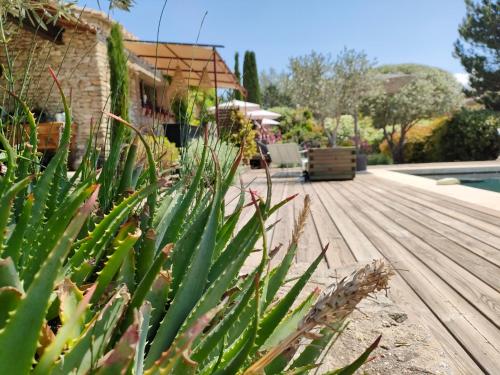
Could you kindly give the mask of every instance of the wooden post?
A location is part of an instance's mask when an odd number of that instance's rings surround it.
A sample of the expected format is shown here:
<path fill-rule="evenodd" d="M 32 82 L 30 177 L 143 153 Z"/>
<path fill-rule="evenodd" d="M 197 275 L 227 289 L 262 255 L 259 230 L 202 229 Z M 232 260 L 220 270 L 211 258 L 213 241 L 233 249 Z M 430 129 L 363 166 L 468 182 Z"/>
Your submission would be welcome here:
<path fill-rule="evenodd" d="M 217 71 L 216 62 L 217 64 L 216 57 L 216 49 L 217 48 L 213 47 L 213 54 L 214 74 L 215 95 L 215 113 L 216 125 L 217 135 L 220 136 L 219 122 L 218 101 L 218 96 L 217 91 L 218 87 L 217 78 Z"/>

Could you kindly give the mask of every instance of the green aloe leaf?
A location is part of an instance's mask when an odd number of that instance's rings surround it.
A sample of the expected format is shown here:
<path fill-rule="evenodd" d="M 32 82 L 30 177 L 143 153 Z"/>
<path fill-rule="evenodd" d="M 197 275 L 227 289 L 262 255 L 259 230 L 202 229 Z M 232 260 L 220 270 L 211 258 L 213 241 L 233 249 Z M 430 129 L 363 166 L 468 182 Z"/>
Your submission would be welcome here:
<path fill-rule="evenodd" d="M 56 360 L 58 359 L 65 345 L 72 340 L 77 339 L 81 333 L 80 330 L 92 296 L 95 290 L 95 285 L 88 290 L 75 307 L 71 306 L 71 315 L 68 315 L 63 323 L 62 327 L 59 329 L 55 338 L 45 350 L 36 367 L 33 373 L 35 375 L 42 375 L 50 373 L 50 371 L 55 365 Z M 72 305 L 76 296 L 74 291 L 63 290 L 62 293 L 68 294 L 63 299 L 62 305 Z M 66 280 L 67 287 L 73 288 L 74 284 Z"/>
<path fill-rule="evenodd" d="M 285 296 L 279 300 L 279 302 L 268 311 L 265 314 L 260 323 L 258 334 L 253 351 L 254 354 L 266 341 L 272 334 L 286 315 L 289 309 L 290 309 L 304 287 L 323 258 L 328 246 L 326 246 L 321 252 L 315 260 L 308 268 L 305 272 L 297 281 Z"/>
<path fill-rule="evenodd" d="M 25 374 L 30 369 L 38 341 L 39 334 L 59 270 L 64 259 L 70 250 L 72 244 L 85 221 L 90 214 L 96 201 L 96 190 L 91 197 L 83 206 L 73 219 L 60 239 L 45 261 L 26 293 L 26 296 L 22 299 L 14 312 L 0 333 L 0 373 L 13 374 Z M 11 361 L 14 357 L 17 361 Z"/>
<path fill-rule="evenodd" d="M 56 365 L 52 372 L 53 375 L 59 375 L 74 374 L 81 375 L 86 374 L 90 371 L 96 369 L 98 361 L 102 356 L 124 311 L 125 307 L 129 300 L 129 295 L 126 290 L 126 287 L 121 287 L 106 305 L 92 320 L 89 324 L 87 328 L 69 352 L 65 353 L 61 360 Z"/>
<path fill-rule="evenodd" d="M 17 194 L 26 187 L 29 183 L 31 179 L 30 177 L 26 177 L 26 178 L 14 184 L 3 193 L 0 198 L 0 253 L 3 253 L 4 247 L 5 235 L 7 231 L 6 228 L 11 213 L 11 209 L 13 201 Z"/>
<path fill-rule="evenodd" d="M 255 298 L 252 304 L 254 308 L 254 312 L 250 326 L 245 331 L 241 337 L 229 348 L 225 350 L 219 367 L 212 373 L 215 375 L 236 374 L 246 361 L 255 343 L 257 336 L 260 314 L 259 289 L 258 284 L 255 290 Z"/>
<path fill-rule="evenodd" d="M 184 374 L 191 373 L 197 365 L 197 363 L 192 361 L 187 357 L 192 344 L 196 338 L 200 335 L 210 322 L 218 311 L 218 309 L 214 309 L 209 312 L 196 321 L 194 325 L 190 327 L 187 331 L 178 337 L 167 351 L 163 352 L 159 359 L 150 366 L 145 373 L 145 375 L 157 375 L 180 374 Z"/>
<path fill-rule="evenodd" d="M 125 199 L 119 204 L 112 209 L 110 213 L 103 218 L 75 252 L 75 253 L 70 259 L 66 267 L 66 272 L 70 275 L 72 270 L 77 269 L 82 266 L 85 260 L 93 259 L 98 260 L 106 247 L 113 237 L 116 231 L 125 220 L 133 209 L 157 187 L 154 184 L 134 193 Z M 83 281 L 91 271 L 87 269 L 71 276 L 72 280 L 78 283 Z"/>
<path fill-rule="evenodd" d="M 84 183 L 71 194 L 64 202 L 64 203 L 48 221 L 36 238 L 36 243 L 32 245 L 32 253 L 29 258 L 25 261 L 25 267 L 22 271 L 21 275 L 25 286 L 28 287 L 31 283 L 35 275 L 38 271 L 46 258 L 51 248 L 55 245 L 74 215 L 82 204 L 96 188 L 94 185 L 89 187 L 87 183 Z"/>
<path fill-rule="evenodd" d="M 144 358 L 146 349 L 147 339 L 151 314 L 152 306 L 147 300 L 141 307 L 139 313 L 139 327 L 137 348 L 135 353 L 134 364 L 134 375 L 142 375 L 143 373 Z"/>
<path fill-rule="evenodd" d="M 59 305 L 59 317 L 63 325 L 67 323 L 75 314 L 78 308 L 78 307 L 84 296 L 83 292 L 79 290 L 77 286 L 72 282 L 68 279 L 64 279 L 62 283 L 58 286 L 57 295 L 60 302 Z M 79 332 L 75 335 L 77 336 L 81 333 Z M 81 321 L 82 325 L 85 322 Z"/>
<path fill-rule="evenodd" d="M 155 260 L 146 274 L 137 287 L 133 294 L 129 309 L 129 313 L 134 309 L 140 307 L 143 303 L 147 295 L 155 281 L 160 276 L 160 272 L 162 267 L 169 255 L 172 249 L 173 245 L 171 244 L 165 247 L 160 254 L 157 255 Z"/>
<path fill-rule="evenodd" d="M 181 283 L 185 276 L 192 257 L 202 238 L 211 211 L 211 207 L 208 207 L 198 216 L 185 232 L 185 234 L 178 240 L 173 249 L 171 265 L 172 269 L 172 281 L 171 290 L 172 296 L 175 296 Z"/>
<path fill-rule="evenodd" d="M 149 343 L 153 339 L 156 332 L 165 313 L 166 302 L 168 298 L 170 287 L 171 280 L 168 274 L 164 272 L 160 272 L 151 287 L 144 300 L 151 303 L 152 310 L 151 312 L 150 325 L 151 327 L 148 334 L 148 339 Z"/>
<path fill-rule="evenodd" d="M 98 272 L 98 276 L 96 282 L 96 289 L 92 297 L 91 302 L 94 303 L 98 301 L 108 287 L 123 263 L 125 258 L 133 247 L 141 235 L 141 230 L 137 228 L 133 233 L 127 233 L 123 239 L 119 239 L 120 233 L 114 242 L 113 251 L 101 271 Z M 129 232 L 130 229 L 125 225 L 121 231 Z"/>
<path fill-rule="evenodd" d="M 32 212 L 34 197 L 32 193 L 26 197 L 22 211 L 21 215 L 19 216 L 16 224 L 7 242 L 3 255 L 5 257 L 11 257 L 15 265 L 18 266 L 20 259 L 23 254 L 21 252 L 23 248 L 22 245 L 24 234 L 29 223 Z"/>
<path fill-rule="evenodd" d="M 128 151 L 126 160 L 121 175 L 121 179 L 117 191 L 117 195 L 120 196 L 124 194 L 128 190 L 132 188 L 132 179 L 133 173 L 135 166 L 138 146 L 136 142 L 133 142 L 130 146 Z"/>
<path fill-rule="evenodd" d="M 0 287 L 8 286 L 9 287 L 14 287 L 21 290 L 21 285 L 18 273 L 17 273 L 15 265 L 11 258 L 4 259 L 0 259 Z"/>
<path fill-rule="evenodd" d="M 303 317 L 309 312 L 310 308 L 317 298 L 319 294 L 319 290 L 315 290 L 295 309 L 284 318 L 275 329 L 273 332 L 259 350 L 267 350 L 274 346 L 279 344 L 283 340 L 287 337 L 298 328 L 298 326 Z"/>
<path fill-rule="evenodd" d="M 133 362 L 135 356 L 136 348 L 139 338 L 139 322 L 137 316 L 134 323 L 130 325 L 113 349 L 109 352 L 100 360 L 101 363 L 95 375 L 120 375 L 125 374 Z"/>
<path fill-rule="evenodd" d="M 160 239 L 161 239 L 158 245 L 158 248 L 163 248 L 168 243 L 173 243 L 177 241 L 185 219 L 192 204 L 201 183 L 204 169 L 206 164 L 208 149 L 208 145 L 205 139 L 204 146 L 200 163 L 196 172 L 195 176 L 183 198 L 179 200 L 173 209 L 169 212 L 167 217 L 163 224 L 166 229 L 164 233 L 160 232 L 157 228 L 157 233 Z"/>
<path fill-rule="evenodd" d="M 139 283 L 142 280 L 150 268 L 154 261 L 155 252 L 156 232 L 151 227 L 146 233 L 143 238 L 138 247 L 138 252 L 136 260 L 137 261 L 136 268 L 136 279 Z"/>
<path fill-rule="evenodd" d="M 196 249 L 189 267 L 170 307 L 167 312 L 153 341 L 149 352 L 146 361 L 147 366 L 151 366 L 164 350 L 169 347 L 186 318 L 201 296 L 206 285 L 216 239 L 216 236 L 220 213 L 220 207 L 222 200 L 222 196 L 220 188 L 220 171 L 216 176 L 215 191 L 213 200 L 211 206 L 210 215 L 199 245 Z"/>
<path fill-rule="evenodd" d="M 18 288 L 10 286 L 0 287 L 0 330 L 4 327 L 10 315 L 17 307 L 23 296 L 23 294 Z"/>
<path fill-rule="evenodd" d="M 258 277 L 256 276 L 245 292 L 237 303 L 235 307 L 230 310 L 212 329 L 198 344 L 193 351 L 192 359 L 198 362 L 205 360 L 208 356 L 224 338 L 233 324 L 235 323 L 241 313 L 248 304 L 258 284 Z"/>
<path fill-rule="evenodd" d="M 216 260 L 218 258 L 233 235 L 235 231 L 236 226 L 239 220 L 244 204 L 245 190 L 244 192 L 243 184 L 241 184 L 241 191 L 240 195 L 239 200 L 232 214 L 228 218 L 223 225 L 217 235 L 216 247 L 214 251 L 214 256 Z"/>

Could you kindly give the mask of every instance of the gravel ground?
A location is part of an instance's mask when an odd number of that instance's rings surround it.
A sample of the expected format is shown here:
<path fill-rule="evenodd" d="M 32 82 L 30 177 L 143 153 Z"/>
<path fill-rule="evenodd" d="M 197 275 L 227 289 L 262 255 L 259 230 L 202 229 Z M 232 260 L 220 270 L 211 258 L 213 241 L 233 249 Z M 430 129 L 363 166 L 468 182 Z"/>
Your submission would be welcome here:
<path fill-rule="evenodd" d="M 386 293 L 380 292 L 374 297 L 364 300 L 350 316 L 348 327 L 340 337 L 326 357 L 317 374 L 342 367 L 352 362 L 380 335 L 382 336 L 379 346 L 372 354 L 369 362 L 364 365 L 358 372 L 360 374 L 379 375 L 400 374 L 454 374 L 453 368 L 450 364 L 441 346 L 435 339 L 428 328 L 418 321 L 418 317 L 400 307 L 392 298 L 390 290 Z M 323 289 L 334 279 L 314 276 L 312 281 L 307 287 L 303 294 L 304 296 L 316 287 Z M 308 265 L 299 263 L 291 269 L 292 274 L 301 274 Z M 349 274 L 352 269 L 338 270 L 339 275 Z"/>

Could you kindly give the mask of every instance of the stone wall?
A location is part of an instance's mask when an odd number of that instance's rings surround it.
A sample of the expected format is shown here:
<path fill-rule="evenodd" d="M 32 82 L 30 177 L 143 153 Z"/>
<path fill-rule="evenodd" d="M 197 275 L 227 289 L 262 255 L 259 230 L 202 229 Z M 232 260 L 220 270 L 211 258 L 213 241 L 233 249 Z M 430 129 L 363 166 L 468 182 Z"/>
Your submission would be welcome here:
<path fill-rule="evenodd" d="M 109 70 L 106 45 L 96 34 L 86 31 L 80 31 L 66 30 L 63 35 L 63 44 L 59 45 L 35 36 L 32 32 L 17 27 L 11 31 L 8 47 L 10 55 L 13 60 L 14 72 L 16 83 L 16 92 L 24 98 L 32 109 L 43 110 L 51 117 L 63 110 L 61 99 L 48 70 L 49 66 L 55 70 L 66 95 L 70 98 L 74 122 L 76 126 L 75 142 L 72 157 L 77 161 L 82 156 L 90 130 L 90 123 L 98 124 L 102 116 L 102 111 L 110 109 L 107 100 L 109 93 Z M 23 91 L 21 91 L 23 80 L 29 62 L 29 78 Z M 0 63 L 5 64 L 5 56 L 2 48 L 0 54 Z M 102 142 L 105 129 L 101 127 L 100 138 Z"/>
<path fill-rule="evenodd" d="M 98 143 L 101 147 L 105 146 L 108 121 L 103 115 L 103 111 L 109 111 L 110 78 L 106 39 L 109 34 L 112 23 L 101 11 L 87 10 L 81 16 L 83 21 L 94 28 L 95 32 L 68 28 L 63 32 L 63 44 L 56 44 L 18 26 L 11 25 L 8 46 L 13 63 L 16 82 L 16 92 L 24 98 L 32 109 L 42 110 L 52 118 L 57 113 L 64 111 L 59 95 L 47 68 L 51 67 L 55 70 L 67 96 L 71 98 L 71 105 L 76 131 L 71 157 L 74 166 L 78 164 L 84 152 L 92 123 L 97 132 Z M 151 67 L 129 61 L 130 81 L 130 119 L 137 128 L 153 128 L 153 116 L 145 116 L 142 110 L 139 81 L 153 75 Z M 25 90 L 21 90 L 27 65 L 29 68 L 29 79 L 25 86 Z M 4 48 L 0 48 L 0 64 L 5 64 Z M 129 32 L 123 30 L 126 39 L 134 38 Z M 6 86 L 5 80 L 1 85 Z"/>

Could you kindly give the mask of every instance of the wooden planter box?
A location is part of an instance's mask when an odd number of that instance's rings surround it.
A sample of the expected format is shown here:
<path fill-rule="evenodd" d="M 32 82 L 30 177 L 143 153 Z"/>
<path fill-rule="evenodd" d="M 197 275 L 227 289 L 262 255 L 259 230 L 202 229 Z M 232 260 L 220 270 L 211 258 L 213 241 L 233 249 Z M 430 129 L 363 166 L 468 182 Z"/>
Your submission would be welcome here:
<path fill-rule="evenodd" d="M 338 147 L 334 148 L 313 148 L 308 151 L 308 165 L 307 169 L 309 180 L 345 180 L 354 179 L 356 171 L 356 152 L 354 147 Z"/>
<path fill-rule="evenodd" d="M 37 124 L 38 150 L 41 151 L 54 151 L 58 148 L 64 125 L 62 122 L 46 122 Z M 17 127 L 14 136 L 12 133 L 12 128 L 9 129 L 9 138 L 13 136 L 13 143 L 16 144 L 20 143 L 24 139 L 25 143 L 29 134 L 29 125 L 24 125 L 21 127 Z M 74 123 L 72 126 L 72 131 L 71 146 L 74 145 L 76 127 Z"/>

